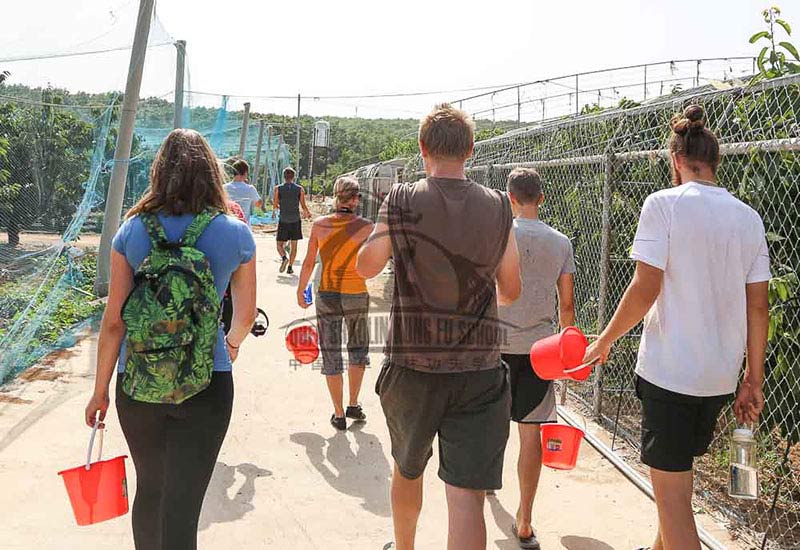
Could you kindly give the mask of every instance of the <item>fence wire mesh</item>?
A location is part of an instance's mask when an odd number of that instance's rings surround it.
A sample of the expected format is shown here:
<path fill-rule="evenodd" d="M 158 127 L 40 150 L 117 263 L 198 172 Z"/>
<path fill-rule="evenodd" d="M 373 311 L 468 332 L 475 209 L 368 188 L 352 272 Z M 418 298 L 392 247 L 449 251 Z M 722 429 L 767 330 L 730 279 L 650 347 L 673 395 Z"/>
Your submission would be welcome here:
<path fill-rule="evenodd" d="M 694 102 L 704 106 L 709 126 L 720 138 L 723 158 L 718 177 L 731 193 L 757 210 L 765 221 L 774 277 L 769 284 L 771 314 L 765 388 L 767 403 L 758 429 L 760 486 L 760 499 L 751 503 L 727 497 L 728 440 L 736 422 L 729 407 L 722 415 L 710 452 L 697 464 L 697 493 L 729 522 L 730 528 L 753 548 L 800 548 L 800 452 L 796 444 L 800 438 L 800 317 L 798 310 L 800 250 L 800 78 L 794 76 L 748 86 L 720 82 L 589 115 L 560 119 L 477 143 L 467 171 L 472 179 L 490 187 L 505 190 L 507 174 L 516 166 L 536 167 L 544 180 L 545 202 L 540 212 L 543 219 L 572 239 L 576 260 L 576 310 L 579 326 L 593 335 L 604 326 L 631 280 L 635 263 L 628 257 L 643 200 L 651 193 L 670 185 L 670 171 L 666 149 L 670 117 Z M 633 447 L 639 446 L 641 411 L 633 384 L 640 329 L 635 330 L 616 345 L 611 360 L 585 383 L 569 386 L 569 402 L 594 414 L 604 427 Z M 420 158 L 414 158 L 406 168 L 407 180 L 422 175 Z"/>

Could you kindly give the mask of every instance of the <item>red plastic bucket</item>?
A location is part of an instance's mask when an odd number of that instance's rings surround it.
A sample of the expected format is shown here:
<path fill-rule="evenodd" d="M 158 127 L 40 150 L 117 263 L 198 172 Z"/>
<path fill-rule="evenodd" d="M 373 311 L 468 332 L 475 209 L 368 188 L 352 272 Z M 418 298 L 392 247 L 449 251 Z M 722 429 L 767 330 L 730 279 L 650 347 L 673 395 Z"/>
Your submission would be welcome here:
<path fill-rule="evenodd" d="M 302 364 L 308 364 L 312 363 L 316 360 L 320 353 L 318 341 L 318 334 L 316 328 L 309 324 L 296 327 L 289 331 L 286 337 L 286 345 L 288 350 L 292 352 L 295 358 Z"/>
<path fill-rule="evenodd" d="M 584 436 L 584 431 L 565 424 L 543 424 L 541 428 L 542 450 L 542 463 L 551 468 L 561 470 L 571 470 L 576 466 L 581 441 Z"/>
<path fill-rule="evenodd" d="M 576 327 L 566 327 L 558 334 L 537 341 L 531 346 L 530 358 L 533 369 L 538 376 L 545 380 L 555 380 L 570 377 L 565 371 L 580 366 L 585 354 L 588 343 L 586 336 Z"/>
<path fill-rule="evenodd" d="M 59 472 L 65 485 L 77 524 L 83 526 L 102 522 L 126 514 L 129 508 L 128 503 L 125 463 L 126 456 L 121 456 L 105 461 L 90 462 L 93 443 L 99 422 L 97 422 L 91 436 L 86 464 Z M 100 453 L 102 453 L 102 428 L 101 430 Z"/>

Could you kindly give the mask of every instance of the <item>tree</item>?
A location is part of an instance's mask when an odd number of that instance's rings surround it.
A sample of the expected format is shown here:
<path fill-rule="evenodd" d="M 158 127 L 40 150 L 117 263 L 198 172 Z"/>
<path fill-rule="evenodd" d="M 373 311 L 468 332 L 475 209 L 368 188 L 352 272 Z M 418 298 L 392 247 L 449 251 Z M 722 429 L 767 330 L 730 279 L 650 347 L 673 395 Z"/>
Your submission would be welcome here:
<path fill-rule="evenodd" d="M 19 242 L 19 232 L 37 223 L 51 231 L 62 231 L 70 220 L 84 191 L 82 185 L 87 179 L 93 145 L 93 129 L 91 124 L 59 106 L 62 102 L 60 96 L 44 92 L 42 105 L 23 107 L 9 103 L 0 105 L 0 139 L 3 143 L 0 158 L 0 223 L 7 228 L 9 245 L 16 246 Z"/>

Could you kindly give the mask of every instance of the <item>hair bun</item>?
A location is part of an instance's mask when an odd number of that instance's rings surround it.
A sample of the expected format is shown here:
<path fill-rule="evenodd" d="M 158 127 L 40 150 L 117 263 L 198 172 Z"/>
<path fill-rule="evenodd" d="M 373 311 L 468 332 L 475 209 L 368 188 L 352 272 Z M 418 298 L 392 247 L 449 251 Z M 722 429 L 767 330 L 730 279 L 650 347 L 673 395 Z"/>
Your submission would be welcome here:
<path fill-rule="evenodd" d="M 704 112 L 701 106 L 695 104 L 687 107 L 684 111 L 683 116 L 692 122 L 702 122 L 704 118 Z"/>
<path fill-rule="evenodd" d="M 670 125 L 674 133 L 680 135 L 684 135 L 690 132 L 696 132 L 701 131 L 705 126 L 704 111 L 700 105 L 689 105 L 684 111 L 682 115 L 676 115 L 671 118 Z"/>

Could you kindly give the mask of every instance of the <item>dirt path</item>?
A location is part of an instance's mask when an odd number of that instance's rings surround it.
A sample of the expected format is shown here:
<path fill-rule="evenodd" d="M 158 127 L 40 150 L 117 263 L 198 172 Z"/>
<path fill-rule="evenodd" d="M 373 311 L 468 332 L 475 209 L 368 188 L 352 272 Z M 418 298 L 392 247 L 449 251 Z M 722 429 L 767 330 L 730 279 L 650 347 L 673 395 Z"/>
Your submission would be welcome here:
<path fill-rule="evenodd" d="M 292 365 L 283 342 L 284 326 L 298 318 L 301 310 L 294 303 L 295 276 L 278 274 L 273 235 L 259 233 L 259 305 L 270 313 L 271 328 L 264 338 L 248 340 L 234 369 L 236 388 L 234 416 L 207 495 L 200 525 L 200 547 L 206 549 L 286 549 L 381 550 L 393 539 L 388 496 L 391 466 L 389 437 L 373 387 L 381 356 L 373 352 L 361 399 L 370 421 L 340 434 L 327 424 L 331 409 L 323 380 L 317 370 Z M 76 528 L 57 470 L 82 463 L 89 431 L 82 424 L 83 408 L 92 388 L 95 338 L 90 336 L 73 349 L 52 360 L 44 373 L 13 383 L 0 393 L 0 542 L 2 549 L 80 550 L 132 548 L 129 516 L 90 527 Z M 587 445 L 583 446 L 577 470 L 570 472 L 544 471 L 536 513 L 543 549 L 626 550 L 648 544 L 656 528 L 653 504 Z M 509 528 L 516 508 L 516 470 L 517 438 L 513 431 L 506 454 L 504 489 L 485 506 L 490 548 L 515 549 Z M 427 472 L 425 504 L 419 526 L 419 550 L 446 548 L 446 511 L 443 486 L 436 476 L 436 454 Z M 105 457 L 128 452 L 112 408 L 109 415 Z M 376 308 L 383 302 L 379 285 L 373 285 Z M 128 461 L 131 494 L 135 486 L 132 464 Z"/>

